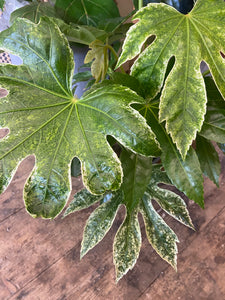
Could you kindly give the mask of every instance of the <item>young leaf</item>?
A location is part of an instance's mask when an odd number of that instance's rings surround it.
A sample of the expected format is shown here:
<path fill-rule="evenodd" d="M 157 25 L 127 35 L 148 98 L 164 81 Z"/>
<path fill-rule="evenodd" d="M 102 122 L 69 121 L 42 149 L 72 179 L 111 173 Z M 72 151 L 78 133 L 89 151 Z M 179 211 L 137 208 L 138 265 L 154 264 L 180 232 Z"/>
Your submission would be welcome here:
<path fill-rule="evenodd" d="M 112 194 L 111 199 L 106 202 L 102 204 L 96 209 L 94 211 L 90 216 L 85 226 L 83 238 L 81 246 L 81 258 L 91 249 L 101 241 L 112 226 L 114 220 L 120 205 L 123 199 L 121 191 Z"/>
<path fill-rule="evenodd" d="M 131 214 L 127 214 L 127 215 L 123 223 L 118 230 L 114 240 L 113 251 L 113 260 L 115 265 L 116 271 L 116 281 L 118 282 L 127 272 L 133 268 L 138 258 L 141 246 L 141 233 L 139 224 L 138 220 L 137 211 L 135 211 Z"/>
<path fill-rule="evenodd" d="M 172 182 L 178 189 L 186 194 L 190 199 L 194 201 L 202 207 L 204 207 L 203 182 L 203 177 L 198 158 L 193 148 L 190 148 L 188 152 L 185 160 L 183 160 L 179 152 L 176 147 L 173 143 L 170 137 L 167 133 L 165 127 L 163 123 L 159 123 L 158 118 L 158 104 L 153 102 L 146 105 L 141 105 L 135 106 L 142 115 L 146 118 L 148 123 L 156 135 L 158 141 L 159 141 L 162 151 L 161 157 L 163 165 L 169 177 Z"/>
<path fill-rule="evenodd" d="M 96 80 L 96 82 L 98 82 L 105 79 L 106 73 L 108 69 L 108 50 L 106 45 L 99 40 L 96 40 L 89 45 L 90 49 L 87 54 L 85 58 L 84 63 L 88 63 L 93 61 L 92 65 L 91 66 L 91 71 L 93 76 Z"/>
<path fill-rule="evenodd" d="M 74 198 L 70 203 L 64 214 L 64 217 L 70 214 L 81 210 L 89 207 L 95 203 L 100 201 L 104 199 L 104 195 L 94 195 L 90 193 L 87 189 L 82 189 L 82 190 L 75 194 Z"/>
<path fill-rule="evenodd" d="M 210 181 L 211 179 L 219 188 L 219 178 L 221 170 L 221 166 L 218 154 L 215 149 L 211 142 L 204 138 L 199 135 L 198 135 L 196 139 L 196 152 L 198 156 L 201 167 L 202 170 L 205 176 L 209 177 Z"/>
<path fill-rule="evenodd" d="M 210 71 L 222 95 L 225 99 L 225 62 L 222 57 L 221 52 L 225 53 L 225 37 L 223 33 L 225 25 L 225 4 L 223 0 L 198 0 L 193 9 L 189 14 L 183 15 L 170 6 L 163 4 L 151 4 L 137 12 L 134 18 L 140 21 L 131 27 L 127 34 L 124 44 L 122 53 L 117 66 L 134 57 L 139 54 L 147 38 L 154 35 L 156 37 L 153 43 L 148 47 L 144 51 L 135 62 L 133 66 L 131 75 L 137 77 L 143 85 L 148 86 L 148 91 L 149 97 L 153 98 L 160 90 L 163 84 L 166 70 L 169 59 L 175 55 L 175 65 L 166 80 L 162 93 L 160 104 L 160 122 L 165 120 L 167 132 L 171 135 L 173 141 L 177 146 L 183 158 L 185 158 L 188 150 L 197 132 L 201 130 L 206 110 L 206 94 L 204 82 L 200 69 L 200 64 L 203 60 L 209 65 Z"/>
<path fill-rule="evenodd" d="M 172 184 L 167 176 L 165 171 L 161 171 L 161 166 L 158 166 L 154 165 L 153 167 L 151 180 L 148 186 L 146 193 L 147 194 L 149 198 L 156 200 L 163 210 L 165 211 L 177 220 L 187 226 L 193 229 L 194 229 L 190 216 L 185 203 L 183 199 L 179 196 L 173 192 L 163 188 L 159 187 L 160 182 L 161 183 L 168 184 Z"/>
<path fill-rule="evenodd" d="M 151 202 L 151 199 L 146 193 L 142 199 L 140 210 L 143 216 L 144 221 L 146 230 L 147 237 L 150 243 L 155 250 L 159 255 L 176 269 L 177 251 L 177 247 L 176 242 L 180 242 L 179 241 L 176 235 L 172 230 L 157 213 L 154 208 Z"/>
<path fill-rule="evenodd" d="M 152 163 L 152 158 L 143 156 L 137 155 L 129 151 L 123 150 L 120 157 L 123 169 L 124 176 L 122 186 L 121 184 L 121 189 L 124 193 L 124 203 L 127 209 L 130 214 L 138 205 L 140 200 L 144 194 L 149 183 L 151 177 Z"/>
<path fill-rule="evenodd" d="M 63 18 L 67 23 L 72 22 L 78 24 L 89 25 L 97 27 L 99 23 L 103 21 L 111 18 L 115 18 L 120 16 L 117 6 L 113 0 L 97 0 L 93 1 L 89 0 L 76 1 L 72 0 L 57 0 L 55 6 L 58 10 L 63 11 Z"/>
<path fill-rule="evenodd" d="M 11 24 L 13 24 L 16 19 L 19 18 L 25 18 L 35 23 L 37 23 L 39 22 L 41 17 L 44 16 L 59 18 L 59 16 L 56 11 L 54 7 L 48 3 L 38 2 L 33 2 L 28 5 L 22 7 L 12 12 L 10 19 Z"/>
<path fill-rule="evenodd" d="M 119 188 L 122 176 L 120 163 L 116 155 L 107 142 L 106 135 L 112 135 L 120 142 L 135 152 L 149 156 L 157 156 L 159 152 L 154 135 L 141 116 L 129 106 L 134 102 L 143 102 L 143 99 L 127 88 L 115 85 L 99 87 L 80 99 L 73 97 L 71 89 L 74 64 L 73 56 L 66 39 L 61 33 L 55 23 L 45 17 L 37 25 L 27 20 L 19 19 L 14 22 L 13 26 L 0 34 L 0 48 L 20 56 L 23 60 L 23 65 L 1 65 L 0 70 L 0 84 L 10 92 L 5 98 L 1 98 L 0 105 L 0 128 L 9 127 L 10 135 L 0 141 L 0 191 L 4 190 L 10 181 L 20 161 L 29 154 L 35 154 L 36 164 L 32 174 L 26 184 L 24 194 L 27 210 L 33 215 L 48 218 L 55 217 L 65 205 L 71 189 L 70 166 L 72 158 L 76 156 L 81 160 L 83 181 L 90 191 L 97 194 L 103 193 L 107 190 Z"/>

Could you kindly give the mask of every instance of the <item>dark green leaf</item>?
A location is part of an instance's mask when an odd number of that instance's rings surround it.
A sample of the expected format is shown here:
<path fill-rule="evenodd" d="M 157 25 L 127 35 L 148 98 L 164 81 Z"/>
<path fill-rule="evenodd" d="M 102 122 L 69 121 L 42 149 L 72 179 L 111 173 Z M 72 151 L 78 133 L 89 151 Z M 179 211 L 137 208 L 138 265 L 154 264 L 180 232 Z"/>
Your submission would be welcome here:
<path fill-rule="evenodd" d="M 221 55 L 221 52 L 225 53 L 225 38 L 224 34 L 225 20 L 225 2 L 222 0 L 198 0 L 190 13 L 186 15 L 180 13 L 170 6 L 163 4 L 151 4 L 137 12 L 134 18 L 140 21 L 131 27 L 127 34 L 118 66 L 128 60 L 133 58 L 139 54 L 147 38 L 154 35 L 156 37 L 153 43 L 148 47 L 144 51 L 135 62 L 132 68 L 132 75 L 138 78 L 142 84 L 149 87 L 148 91 L 149 97 L 153 98 L 159 92 L 162 87 L 167 66 L 169 59 L 174 55 L 176 61 L 174 66 L 167 78 L 163 89 L 160 104 L 160 111 L 159 118 L 160 122 L 166 121 L 166 128 L 184 159 L 189 148 L 196 136 L 197 131 L 200 131 L 203 123 L 206 110 L 206 95 L 204 81 L 200 69 L 200 63 L 204 60 L 209 66 L 212 75 L 222 95 L 225 97 L 225 62 Z"/>
<path fill-rule="evenodd" d="M 5 0 L 0 0 L 0 9 L 3 11 L 4 6 L 5 2 Z"/>
<path fill-rule="evenodd" d="M 112 194 L 111 199 L 106 202 L 102 204 L 96 209 L 94 211 L 90 216 L 85 226 L 83 238 L 81 246 L 81 258 L 91 249 L 101 241 L 112 226 L 114 220 L 120 205 L 123 199 L 121 191 Z"/>
<path fill-rule="evenodd" d="M 13 26 L 0 34 L 0 48 L 20 56 L 23 60 L 23 65 L 1 65 L 0 70 L 0 82 L 3 88 L 8 90 L 9 94 L 0 100 L 0 128 L 10 128 L 10 134 L 0 141 L 0 190 L 3 191 L 9 183 L 20 161 L 29 154 L 34 154 L 36 158 L 36 165 L 25 186 L 24 196 L 27 209 L 32 215 L 48 218 L 55 217 L 65 205 L 71 189 L 70 166 L 72 158 L 77 156 L 82 164 L 83 181 L 90 191 L 99 194 L 111 189 L 118 189 L 120 185 L 122 176 L 120 162 L 106 140 L 106 135 L 112 135 L 120 142 L 133 151 L 147 156 L 158 155 L 159 151 L 153 134 L 143 118 L 129 105 L 134 102 L 143 102 L 144 100 L 132 91 L 122 86 L 114 85 L 99 87 L 80 99 L 73 97 L 71 89 L 74 64 L 72 52 L 65 37 L 61 33 L 56 25 L 46 17 L 37 25 L 27 20 L 19 19 L 14 22 Z"/>
<path fill-rule="evenodd" d="M 73 77 L 73 81 L 74 79 L 73 83 L 84 81 L 87 81 L 91 79 L 92 77 L 93 79 L 91 72 L 92 71 L 83 71 L 85 72 L 80 72 L 76 74 Z"/>
<path fill-rule="evenodd" d="M 203 124 L 202 129 L 199 134 L 207 139 L 215 141 L 219 143 L 225 143 L 225 103 L 216 86 L 212 79 L 209 77 L 204 79 L 206 84 L 208 101 L 207 112 L 204 123 Z"/>
<path fill-rule="evenodd" d="M 100 22 L 107 19 L 119 17 L 119 12 L 117 6 L 113 0 L 97 0 L 93 1 L 89 0 L 76 1 L 72 0 L 57 0 L 55 6 L 58 10 L 63 11 L 62 17 L 67 23 L 72 22 L 78 24 L 90 25 L 97 27 Z"/>
<path fill-rule="evenodd" d="M 12 13 L 10 17 L 10 22 L 12 23 L 18 18 L 25 18 L 35 23 L 37 23 L 39 22 L 41 17 L 43 16 L 54 17 L 59 18 L 59 17 L 54 7 L 48 3 L 38 2 L 34 2 L 27 5 L 18 9 L 13 12 Z"/>
<path fill-rule="evenodd" d="M 194 201 L 202 207 L 204 207 L 203 182 L 203 177 L 198 158 L 193 148 L 191 148 L 188 152 L 185 160 L 183 160 L 180 154 L 173 143 L 170 137 L 167 133 L 163 123 L 159 123 L 158 118 L 158 103 L 151 103 L 144 106 L 142 105 L 138 105 L 138 109 L 140 113 L 142 113 L 147 120 L 152 129 L 156 135 L 158 141 L 159 141 L 162 151 L 161 157 L 163 165 L 169 177 L 172 182 L 178 189 L 186 194 L 190 199 Z"/>
<path fill-rule="evenodd" d="M 141 246 L 141 233 L 139 224 L 138 219 L 137 212 L 134 211 L 131 215 L 127 215 L 123 223 L 118 230 L 114 240 L 113 251 L 113 258 L 116 270 L 116 278 L 117 282 L 130 270 L 133 268 L 138 258 Z"/>
<path fill-rule="evenodd" d="M 152 246 L 159 255 L 176 269 L 177 251 L 177 247 L 176 242 L 179 242 L 177 236 L 172 230 L 157 213 L 154 208 L 151 202 L 151 198 L 146 194 L 145 194 L 142 200 L 141 211 L 144 220 L 146 232 L 149 241 Z"/>
<path fill-rule="evenodd" d="M 196 152 L 198 156 L 202 171 L 203 171 L 204 175 L 208 177 L 219 187 L 219 178 L 221 170 L 221 167 L 219 158 L 218 154 L 215 149 L 211 142 L 204 138 L 199 135 L 198 134 L 196 141 Z"/>
<path fill-rule="evenodd" d="M 168 184 L 172 184 L 167 176 L 165 171 L 161 171 L 161 167 L 156 165 L 153 166 L 153 167 L 151 180 L 148 186 L 147 190 L 147 194 L 149 198 L 156 200 L 163 210 L 165 211 L 180 222 L 189 227 L 193 229 L 194 229 L 190 216 L 185 203 L 183 199 L 172 191 L 166 189 L 159 186 L 160 183 Z"/>
<path fill-rule="evenodd" d="M 140 95 L 142 95 L 142 88 L 140 83 L 135 77 L 128 75 L 130 74 L 125 74 L 118 72 L 112 72 L 109 74 L 113 83 L 120 84 L 128 87 Z"/>
<path fill-rule="evenodd" d="M 64 217 L 72 213 L 89 207 L 95 203 L 100 201 L 104 199 L 104 195 L 95 195 L 91 194 L 88 190 L 84 189 L 79 192 L 75 194 L 74 198 L 69 205 L 64 214 Z"/>
<path fill-rule="evenodd" d="M 123 171 L 124 175 L 123 182 L 121 188 L 124 193 L 124 202 L 130 214 L 138 205 L 140 200 L 144 194 L 149 183 L 151 177 L 152 161 L 152 157 L 146 157 L 134 154 L 129 151 L 123 150 L 120 158 L 122 163 Z"/>

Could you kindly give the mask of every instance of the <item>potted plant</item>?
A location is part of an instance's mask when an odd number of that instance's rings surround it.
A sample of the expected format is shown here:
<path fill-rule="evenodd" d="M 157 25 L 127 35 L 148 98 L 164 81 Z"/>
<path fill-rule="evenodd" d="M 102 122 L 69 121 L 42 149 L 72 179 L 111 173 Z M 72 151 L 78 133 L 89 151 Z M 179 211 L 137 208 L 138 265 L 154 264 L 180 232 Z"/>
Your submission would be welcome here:
<path fill-rule="evenodd" d="M 141 235 L 138 217 L 140 212 L 144 220 L 148 240 L 161 257 L 176 268 L 177 246 L 177 236 L 156 211 L 153 200 L 167 213 L 184 225 L 194 228 L 184 200 L 171 186 L 175 187 L 200 206 L 204 208 L 203 187 L 203 173 L 219 186 L 220 163 L 215 147 L 216 143 L 224 152 L 225 134 L 225 84 L 225 64 L 224 60 L 225 46 L 224 28 L 225 24 L 225 4 L 223 0 L 173 1 L 146 1 L 166 3 L 144 3 L 140 1 L 133 1 L 135 9 L 129 16 L 121 18 L 113 0 L 91 2 L 87 1 L 56 0 L 49 3 L 34 1 L 11 14 L 11 28 L 0 33 L 0 49 L 22 57 L 23 62 L 21 66 L 0 65 L 0 84 L 7 92 L 7 96 L 0 98 L 0 128 L 9 128 L 10 133 L 0 141 L 0 192 L 7 187 L 21 160 L 31 154 L 35 154 L 35 167 L 24 187 L 24 200 L 27 211 L 34 217 L 54 218 L 65 208 L 71 189 L 71 164 L 73 160 L 72 175 L 82 175 L 85 188 L 76 194 L 66 210 L 64 216 L 99 202 L 99 206 L 91 214 L 85 227 L 81 250 L 81 257 L 102 240 L 110 228 L 121 205 L 126 206 L 126 215 L 114 239 L 113 252 L 117 281 L 135 265 L 141 246 Z M 73 78 L 74 60 L 71 48 L 73 43 L 86 45 L 90 48 L 84 60 L 85 71 L 80 70 Z M 81 81 L 87 81 L 87 91 L 79 98 L 76 94 L 76 84 Z M 206 62 L 206 71 L 201 71 L 201 62 Z M 132 13 L 134 23 L 126 23 Z M 129 60 L 131 68 L 122 67 Z"/>

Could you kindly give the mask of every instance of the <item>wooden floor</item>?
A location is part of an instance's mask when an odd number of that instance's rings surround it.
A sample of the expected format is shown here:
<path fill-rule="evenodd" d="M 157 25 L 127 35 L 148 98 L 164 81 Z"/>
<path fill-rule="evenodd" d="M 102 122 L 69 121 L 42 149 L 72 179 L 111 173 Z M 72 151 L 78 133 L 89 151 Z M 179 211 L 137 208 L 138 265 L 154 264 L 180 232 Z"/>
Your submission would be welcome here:
<path fill-rule="evenodd" d="M 126 299 L 131 300 L 136 299 L 173 300 L 178 299 L 187 300 L 191 299 L 202 300 L 225 300 L 225 157 L 222 158 L 223 172 L 221 176 L 221 186 L 219 190 L 207 179 L 205 183 L 205 191 L 206 207 L 204 211 L 192 203 L 188 203 L 196 230 L 195 232 L 172 220 L 168 217 L 165 218 L 179 236 L 178 272 L 177 273 L 154 252 L 144 236 L 142 249 L 136 266 L 116 286 L 112 254 L 112 240 L 124 214 L 125 210 L 121 209 L 113 227 L 101 243 L 80 261 L 79 254 L 83 228 L 86 220 L 92 209 L 87 209 L 79 213 L 73 214 L 64 219 L 60 217 L 54 220 L 48 220 L 34 219 L 26 213 L 22 198 L 22 187 L 33 165 L 33 157 L 29 157 L 21 165 L 10 186 L 0 198 L 0 299 L 52 300 L 75 299 Z M 76 179 L 73 183 L 73 191 L 78 190 L 82 187 L 81 181 Z"/>

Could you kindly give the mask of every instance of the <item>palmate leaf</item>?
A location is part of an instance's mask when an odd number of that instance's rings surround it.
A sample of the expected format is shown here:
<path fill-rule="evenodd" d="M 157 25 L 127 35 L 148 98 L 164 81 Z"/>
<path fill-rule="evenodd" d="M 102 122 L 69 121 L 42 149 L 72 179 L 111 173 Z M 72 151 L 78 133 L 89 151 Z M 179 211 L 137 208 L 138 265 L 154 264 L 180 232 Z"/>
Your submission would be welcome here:
<path fill-rule="evenodd" d="M 113 254 L 117 281 L 134 267 L 139 255 L 141 244 L 141 237 L 140 228 L 138 220 L 138 212 L 142 213 L 145 221 L 147 234 L 149 241 L 160 256 L 167 261 L 174 267 L 176 267 L 176 260 L 177 248 L 176 243 L 178 240 L 175 234 L 157 213 L 152 205 L 151 201 L 154 199 L 158 202 L 162 209 L 183 224 L 192 228 L 193 226 L 184 200 L 179 196 L 173 192 L 158 186 L 160 183 L 171 184 L 170 180 L 164 171 L 161 171 L 161 166 L 155 165 L 151 166 L 151 158 L 133 154 L 129 151 L 123 149 L 121 159 L 124 175 L 124 180 L 119 190 L 114 192 L 108 192 L 104 195 L 98 196 L 92 195 L 85 189 L 76 194 L 66 211 L 65 215 L 87 207 L 99 201 L 101 204 L 93 211 L 88 220 L 84 232 L 81 251 L 81 256 L 83 256 L 98 243 L 101 241 L 111 227 L 120 205 L 125 205 L 126 209 L 126 215 L 114 239 Z"/>
<path fill-rule="evenodd" d="M 154 136 L 142 117 L 130 107 L 130 103 L 145 101 L 127 88 L 118 85 L 98 86 L 80 99 L 72 96 L 71 85 L 74 65 L 73 56 L 66 39 L 61 33 L 55 23 L 44 17 L 38 25 L 27 20 L 19 19 L 14 22 L 13 26 L 0 34 L 0 48 L 20 56 L 23 60 L 23 65 L 18 66 L 10 65 L 1 65 L 0 70 L 0 83 L 2 87 L 9 91 L 8 96 L 0 99 L 0 128 L 8 127 L 11 133 L 1 141 L 0 154 L 0 190 L 3 191 L 9 183 L 20 161 L 29 154 L 34 154 L 36 158 L 35 167 L 25 186 L 24 195 L 27 210 L 33 215 L 48 218 L 55 217 L 65 205 L 71 189 L 70 168 L 71 160 L 76 156 L 81 160 L 82 167 L 83 182 L 92 193 L 100 194 L 111 189 L 118 189 L 120 185 L 122 174 L 120 162 L 106 140 L 106 135 L 112 135 L 125 146 L 148 156 L 157 156 L 159 152 Z"/>
<path fill-rule="evenodd" d="M 166 120 L 166 128 L 184 159 L 190 146 L 197 133 L 201 129 L 206 111 L 206 94 L 204 82 L 200 69 L 200 64 L 203 60 L 209 65 L 210 71 L 221 93 L 225 98 L 225 62 L 220 52 L 225 53 L 225 38 L 224 34 L 225 20 L 225 4 L 223 0 L 198 0 L 190 13 L 186 15 L 180 13 L 170 6 L 163 4 L 151 4 L 137 12 L 134 18 L 140 20 L 136 24 L 132 26 L 128 32 L 123 46 L 123 50 L 117 66 L 134 57 L 141 52 L 142 46 L 149 37 L 155 35 L 156 37 L 153 43 L 148 47 L 144 51 L 135 62 L 132 68 L 132 75 L 139 79 L 146 87 L 146 93 L 151 99 L 159 92 L 163 84 L 165 74 L 168 62 L 171 57 L 175 55 L 175 65 L 167 78 L 162 92 L 160 104 L 160 122 Z"/>
<path fill-rule="evenodd" d="M 178 189 L 186 194 L 190 199 L 194 201 L 202 207 L 204 207 L 204 199 L 203 178 L 201 168 L 199 163 L 198 158 L 193 148 L 191 147 L 188 152 L 184 161 L 176 147 L 172 141 L 171 137 L 167 134 L 164 123 L 159 123 L 158 116 L 158 102 L 151 102 L 146 105 L 135 105 L 135 107 L 146 119 L 148 123 L 156 135 L 158 141 L 162 150 L 161 159 L 164 167 L 171 181 Z"/>
<path fill-rule="evenodd" d="M 67 22 L 72 22 L 78 24 L 89 25 L 97 27 L 99 23 L 111 18 L 115 18 L 120 16 L 117 6 L 113 0 L 94 0 L 96 1 L 88 0 L 56 0 L 55 7 L 59 9 L 59 10 L 63 12 L 62 18 Z"/>

